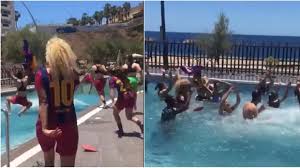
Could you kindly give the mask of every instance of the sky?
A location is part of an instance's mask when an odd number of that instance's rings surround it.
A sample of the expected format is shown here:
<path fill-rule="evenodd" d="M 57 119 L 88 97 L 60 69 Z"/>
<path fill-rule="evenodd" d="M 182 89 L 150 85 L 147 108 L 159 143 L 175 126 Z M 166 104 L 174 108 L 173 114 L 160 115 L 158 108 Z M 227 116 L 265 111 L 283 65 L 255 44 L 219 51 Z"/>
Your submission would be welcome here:
<path fill-rule="evenodd" d="M 186 2 L 178 2 L 170 1 L 165 3 L 165 9 L 166 31 L 169 32 L 184 32 L 207 33 L 212 32 L 214 24 L 217 20 L 220 13 L 224 12 L 229 19 L 229 26 L 231 31 L 235 34 L 266 35 L 293 36 L 300 36 L 300 1 L 288 2 L 256 2 L 252 1 L 244 2 L 233 1 L 229 2 L 219 1 L 209 2 L 205 1 L 201 2 L 194 2 L 190 1 Z M 145 31 L 158 31 L 161 23 L 160 14 L 160 2 L 149 1 L 145 3 Z"/>
<path fill-rule="evenodd" d="M 66 20 L 71 17 L 76 17 L 77 19 L 81 18 L 82 14 L 87 13 L 91 17 L 94 13 L 96 11 L 102 10 L 105 4 L 105 3 L 109 3 L 113 5 L 121 6 L 126 1 L 68 1 L 25 1 L 25 3 L 31 12 L 37 23 L 38 24 L 57 24 L 66 23 Z M 21 13 L 21 17 L 18 22 L 18 27 L 23 27 L 27 24 L 32 24 L 33 22 L 29 14 L 26 9 L 20 1 L 15 1 L 15 10 L 17 10 Z M 141 2 L 133 1 L 128 1 L 131 3 L 131 7 L 137 6 Z"/>

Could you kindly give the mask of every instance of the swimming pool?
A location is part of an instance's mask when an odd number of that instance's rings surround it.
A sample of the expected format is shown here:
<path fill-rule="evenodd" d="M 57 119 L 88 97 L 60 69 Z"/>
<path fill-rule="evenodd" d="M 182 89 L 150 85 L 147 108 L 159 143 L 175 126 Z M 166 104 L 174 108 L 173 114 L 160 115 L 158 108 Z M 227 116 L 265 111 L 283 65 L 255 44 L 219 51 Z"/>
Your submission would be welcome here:
<path fill-rule="evenodd" d="M 157 97 L 154 89 L 155 83 L 148 84 L 148 91 L 145 96 L 145 166 L 300 166 L 300 108 L 290 88 L 289 96 L 282 104 L 280 109 L 271 108 L 267 106 L 267 109 L 259 115 L 257 119 L 250 121 L 245 121 L 242 117 L 242 107 L 245 102 L 250 100 L 251 92 L 255 85 L 247 84 L 234 84 L 240 91 L 241 99 L 241 103 L 238 108 L 232 115 L 224 117 L 218 115 L 218 108 L 217 104 L 211 103 L 205 103 L 203 111 L 195 112 L 192 110 L 200 105 L 192 98 L 191 106 L 187 112 L 177 115 L 176 120 L 171 122 L 160 124 L 161 110 L 165 107 L 165 103 L 160 101 Z M 230 95 L 229 102 L 235 101 L 235 95 Z M 281 88 L 280 96 L 283 94 L 283 88 Z M 266 103 L 266 95 L 262 100 Z"/>
<path fill-rule="evenodd" d="M 37 120 L 38 114 L 37 107 L 38 109 L 38 100 L 36 92 L 34 91 L 28 93 L 28 98 L 33 104 L 31 108 L 23 115 L 19 118 L 17 114 L 22 106 L 16 105 L 11 105 L 12 113 L 10 117 L 10 149 L 13 149 L 33 138 L 36 136 L 35 131 L 35 125 Z M 74 101 L 76 112 L 78 113 L 92 105 L 98 105 L 99 101 L 99 98 L 94 87 L 93 88 L 91 94 L 88 94 L 90 85 L 80 85 L 75 94 L 75 101 Z M 5 116 L 1 111 L 1 154 L 6 151 L 5 140 L 6 135 L 5 134 Z M 6 107 L 5 100 L 6 96 L 1 96 L 1 108 Z M 107 86 L 105 89 L 106 99 L 109 99 L 109 89 Z"/>

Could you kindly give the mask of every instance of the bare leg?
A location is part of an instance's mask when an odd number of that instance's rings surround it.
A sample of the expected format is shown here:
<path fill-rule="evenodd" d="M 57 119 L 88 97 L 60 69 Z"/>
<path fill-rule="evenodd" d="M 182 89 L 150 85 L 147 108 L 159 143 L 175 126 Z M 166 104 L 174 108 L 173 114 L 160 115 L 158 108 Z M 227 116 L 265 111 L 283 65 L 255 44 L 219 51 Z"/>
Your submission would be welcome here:
<path fill-rule="evenodd" d="M 118 131 L 118 135 L 119 137 L 123 136 L 124 133 L 122 125 L 120 116 L 119 115 L 120 111 L 115 105 L 113 108 L 113 115 L 116 122 L 119 130 Z"/>
<path fill-rule="evenodd" d="M 103 92 L 100 96 L 100 104 L 102 104 L 105 109 L 106 107 L 106 105 L 105 96 Z"/>
<path fill-rule="evenodd" d="M 126 115 L 126 117 L 127 119 L 132 121 L 138 125 L 141 130 L 142 134 L 144 131 L 143 124 L 141 122 L 136 116 L 133 116 L 133 108 L 127 108 L 125 109 Z"/>
<path fill-rule="evenodd" d="M 6 103 L 7 109 L 10 114 L 11 110 L 11 101 L 12 97 L 10 97 L 12 96 L 8 97 Z"/>
<path fill-rule="evenodd" d="M 67 156 L 60 156 L 61 162 L 61 167 L 74 167 L 75 166 L 75 162 L 76 154 L 75 155 Z"/>
<path fill-rule="evenodd" d="M 55 161 L 54 149 L 49 150 L 48 152 L 44 152 L 44 155 L 45 167 L 54 167 L 54 159 Z"/>
<path fill-rule="evenodd" d="M 20 116 L 24 113 L 32 106 L 32 102 L 29 101 L 29 103 L 26 107 L 25 105 L 18 114 L 18 116 Z"/>

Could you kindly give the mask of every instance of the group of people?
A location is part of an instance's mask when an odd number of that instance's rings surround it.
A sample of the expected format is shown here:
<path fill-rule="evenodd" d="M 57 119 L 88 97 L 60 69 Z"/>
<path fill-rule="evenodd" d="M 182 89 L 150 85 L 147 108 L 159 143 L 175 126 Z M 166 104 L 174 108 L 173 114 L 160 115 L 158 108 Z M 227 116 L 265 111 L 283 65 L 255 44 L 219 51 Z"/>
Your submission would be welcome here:
<path fill-rule="evenodd" d="M 35 89 L 38 95 L 39 105 L 37 110 L 39 115 L 36 124 L 36 136 L 44 154 L 45 166 L 54 166 L 54 149 L 56 144 L 56 152 L 60 154 L 61 166 L 74 166 L 78 143 L 78 130 L 74 102 L 74 94 L 76 90 L 81 83 L 90 83 L 91 87 L 95 87 L 100 98 L 101 107 L 105 108 L 109 108 L 108 104 L 106 103 L 104 89 L 108 80 L 110 91 L 110 95 L 112 102 L 113 115 L 118 127 L 118 136 L 122 137 L 124 133 L 121 120 L 119 113 L 125 109 L 127 119 L 137 124 L 141 131 L 141 136 L 143 133 L 143 123 L 134 115 L 133 110 L 136 109 L 136 104 L 138 87 L 143 84 L 142 69 L 138 63 L 135 63 L 133 58 L 129 56 L 127 63 L 122 66 L 105 67 L 104 65 L 98 64 L 93 65 L 89 70 L 80 70 L 76 62 L 77 58 L 70 46 L 66 41 L 57 37 L 53 37 L 47 42 L 45 58 L 46 62 L 34 71 L 19 70 L 16 75 L 10 72 L 12 78 L 16 80 L 17 92 L 15 96 L 11 96 L 7 98 L 7 109 L 2 109 L 6 114 L 10 114 L 11 109 L 10 104 L 19 104 L 23 106 L 22 110 L 18 113 L 21 115 L 33 105 L 27 98 L 28 75 L 34 75 L 27 72 L 34 73 Z M 115 102 L 115 93 L 117 90 L 117 98 Z"/>
<path fill-rule="evenodd" d="M 210 102 L 219 104 L 219 114 L 223 116 L 225 115 L 229 115 L 235 111 L 241 102 L 240 94 L 237 88 L 231 83 L 214 79 L 209 79 L 205 76 L 201 77 L 201 71 L 202 67 L 198 66 L 192 67 L 182 67 L 178 68 L 175 77 L 173 77 L 171 71 L 169 71 L 168 79 L 166 76 L 166 70 L 162 69 L 162 77 L 165 82 L 159 82 L 155 88 L 160 99 L 166 103 L 166 107 L 162 110 L 161 121 L 167 121 L 175 119 L 176 115 L 185 111 L 189 108 L 192 92 L 192 88 L 195 88 L 196 92 L 195 100 L 201 104 L 200 107 L 195 108 L 193 111 L 199 111 L 204 109 L 203 103 Z M 280 104 L 287 98 L 289 88 L 292 82 L 288 82 L 283 96 L 279 98 L 279 91 L 280 85 L 275 87 L 271 71 L 267 71 L 265 74 L 259 77 L 259 81 L 252 92 L 252 100 L 243 105 L 243 119 L 254 119 L 265 109 L 265 105 L 261 104 L 262 95 L 268 95 L 268 106 L 275 108 L 280 108 Z M 295 89 L 295 95 L 297 98 L 300 106 L 300 80 L 298 80 Z M 228 98 L 232 94 L 236 94 L 236 100 L 234 104 L 229 103 Z M 187 79 L 181 78 L 178 71 L 182 71 L 188 75 L 192 75 L 192 78 L 188 77 Z M 171 95 L 170 92 L 174 87 L 175 95 Z"/>

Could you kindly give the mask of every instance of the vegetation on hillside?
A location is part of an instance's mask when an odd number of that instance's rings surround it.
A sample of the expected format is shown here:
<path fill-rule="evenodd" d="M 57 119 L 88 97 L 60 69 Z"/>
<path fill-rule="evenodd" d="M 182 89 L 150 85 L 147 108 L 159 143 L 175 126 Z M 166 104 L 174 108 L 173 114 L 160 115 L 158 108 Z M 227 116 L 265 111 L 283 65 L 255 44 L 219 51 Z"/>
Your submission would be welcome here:
<path fill-rule="evenodd" d="M 92 62 L 96 63 L 100 63 L 104 64 L 108 62 L 116 62 L 118 55 L 120 55 L 121 62 L 123 62 L 125 58 L 126 55 L 129 55 L 135 53 L 143 54 L 144 50 L 143 48 L 144 44 L 142 40 L 138 37 L 131 37 L 127 36 L 125 37 L 119 32 L 114 32 L 110 34 L 110 37 L 100 39 L 96 39 L 90 42 L 89 46 L 86 48 L 86 52 L 90 58 Z M 141 34 L 138 36 L 142 36 Z"/>
<path fill-rule="evenodd" d="M 79 19 L 72 17 L 66 20 L 67 24 L 71 24 L 75 26 L 82 25 L 93 25 L 95 24 L 102 25 L 104 19 L 106 20 L 106 24 L 113 23 L 117 22 L 116 21 L 116 18 L 118 18 L 118 22 L 122 22 L 127 20 L 129 16 L 129 13 L 131 8 L 131 4 L 128 2 L 124 2 L 122 6 L 111 5 L 110 3 L 106 3 L 103 8 L 102 10 L 97 11 L 96 10 L 92 16 L 90 16 L 86 13 L 83 13 L 81 18 Z M 123 20 L 124 18 L 125 16 L 125 20 Z"/>

